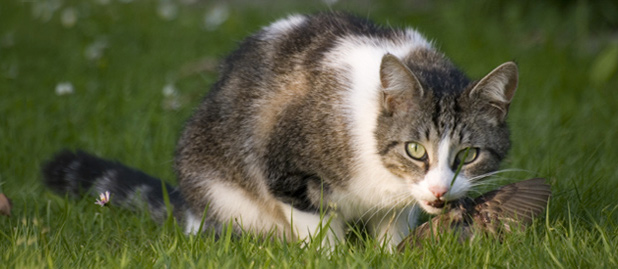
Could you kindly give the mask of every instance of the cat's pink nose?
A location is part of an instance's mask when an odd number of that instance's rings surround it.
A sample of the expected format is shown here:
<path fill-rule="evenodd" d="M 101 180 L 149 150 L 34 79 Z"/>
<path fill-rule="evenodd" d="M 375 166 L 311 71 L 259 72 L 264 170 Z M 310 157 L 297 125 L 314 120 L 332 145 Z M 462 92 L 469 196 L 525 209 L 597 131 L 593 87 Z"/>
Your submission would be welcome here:
<path fill-rule="evenodd" d="M 431 186 L 429 189 L 430 192 L 436 196 L 436 198 L 441 198 L 448 190 L 448 188 L 447 187 L 439 186 Z"/>

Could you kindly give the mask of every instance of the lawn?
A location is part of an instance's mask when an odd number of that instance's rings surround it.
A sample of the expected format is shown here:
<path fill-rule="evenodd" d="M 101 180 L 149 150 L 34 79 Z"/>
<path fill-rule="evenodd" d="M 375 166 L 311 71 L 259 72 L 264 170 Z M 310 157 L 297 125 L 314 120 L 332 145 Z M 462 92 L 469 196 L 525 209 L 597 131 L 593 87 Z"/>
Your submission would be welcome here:
<path fill-rule="evenodd" d="M 156 1 L 134 0 L 6 0 L 0 3 L 0 191 L 13 200 L 12 216 L 0 216 L 0 267 L 13 268 L 58 267 L 62 268 L 179 267 L 217 268 L 224 267 L 400 267 L 513 267 L 519 268 L 574 267 L 618 268 L 618 38 L 618 5 L 609 1 L 554 1 L 549 3 L 496 1 L 315 1 L 236 1 L 162 0 Z M 163 225 L 154 224 L 146 213 L 94 205 L 95 197 L 76 200 L 52 194 L 42 186 L 39 165 L 60 148 L 81 149 L 128 164 L 170 182 L 176 182 L 171 167 L 175 143 L 185 120 L 216 79 L 216 62 L 231 51 L 241 39 L 274 19 L 295 12 L 311 12 L 331 9 L 348 10 L 384 24 L 416 27 L 470 75 L 477 79 L 504 61 L 515 60 L 520 67 L 520 82 L 509 116 L 514 146 L 502 167 L 519 169 L 503 176 L 512 181 L 545 176 L 554 191 L 546 214 L 524 232 L 507 236 L 502 242 L 480 237 L 464 245 L 447 240 L 426 244 L 424 248 L 393 254 L 383 251 L 378 242 L 364 239 L 340 245 L 329 255 L 313 246 L 225 236 L 216 242 L 210 235 L 188 236 L 171 220 Z"/>

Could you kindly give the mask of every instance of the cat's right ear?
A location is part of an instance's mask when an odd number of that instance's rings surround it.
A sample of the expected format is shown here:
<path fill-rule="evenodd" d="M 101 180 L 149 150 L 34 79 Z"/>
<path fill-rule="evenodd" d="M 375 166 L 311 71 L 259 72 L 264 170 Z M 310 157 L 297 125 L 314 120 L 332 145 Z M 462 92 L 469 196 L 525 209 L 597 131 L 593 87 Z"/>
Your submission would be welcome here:
<path fill-rule="evenodd" d="M 476 84 L 471 90 L 469 94 L 472 98 L 476 98 L 485 101 L 486 105 L 488 105 L 497 113 L 492 113 L 497 122 L 503 122 L 505 119 L 508 112 L 509 106 L 517 88 L 518 80 L 518 69 L 516 63 L 512 62 L 506 62 L 493 70 Z"/>
<path fill-rule="evenodd" d="M 400 60 L 392 54 L 385 54 L 382 59 L 380 69 L 380 78 L 382 89 L 382 103 L 384 111 L 391 115 L 398 111 L 408 111 L 412 109 L 416 106 L 419 99 L 423 96 L 424 92 L 422 87 L 418 79 L 408 67 Z"/>

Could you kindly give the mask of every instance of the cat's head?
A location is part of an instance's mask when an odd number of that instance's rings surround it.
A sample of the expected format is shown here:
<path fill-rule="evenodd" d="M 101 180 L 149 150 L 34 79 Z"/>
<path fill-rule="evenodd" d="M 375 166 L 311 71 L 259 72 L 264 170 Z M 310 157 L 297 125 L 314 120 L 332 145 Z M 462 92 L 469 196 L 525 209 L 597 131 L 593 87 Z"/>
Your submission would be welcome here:
<path fill-rule="evenodd" d="M 403 179 L 410 193 L 423 209 L 430 213 L 439 213 L 445 201 L 454 200 L 466 195 L 471 186 L 485 175 L 496 170 L 510 147 L 509 133 L 506 121 L 507 112 L 517 86 L 518 72 L 516 64 L 510 61 L 499 66 L 479 81 L 471 82 L 441 55 L 432 52 L 420 51 L 421 55 L 413 55 L 406 59 L 399 59 L 389 53 L 383 57 L 380 70 L 382 93 L 382 108 L 375 134 L 378 142 L 378 151 L 386 168 L 394 174 Z"/>

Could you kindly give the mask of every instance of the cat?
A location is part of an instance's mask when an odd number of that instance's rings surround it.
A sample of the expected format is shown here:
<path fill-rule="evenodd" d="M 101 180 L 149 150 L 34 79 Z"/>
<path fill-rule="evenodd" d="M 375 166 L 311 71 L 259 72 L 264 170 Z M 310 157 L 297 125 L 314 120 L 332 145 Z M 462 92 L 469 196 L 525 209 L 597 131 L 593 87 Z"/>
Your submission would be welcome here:
<path fill-rule="evenodd" d="M 472 81 L 416 30 L 379 26 L 366 19 L 339 12 L 327 12 L 308 15 L 290 15 L 263 28 L 243 41 L 220 66 L 220 76 L 183 129 L 176 149 L 174 167 L 180 187 L 166 186 L 174 214 L 190 234 L 209 230 L 219 234 L 230 223 L 235 231 L 261 235 L 272 233 L 286 240 L 312 240 L 319 232 L 324 231 L 326 245 L 344 241 L 349 224 L 362 220 L 370 235 L 395 247 L 416 224 L 419 208 L 431 214 L 440 213 L 446 201 L 460 199 L 478 181 L 497 169 L 509 150 L 510 142 L 506 116 L 518 82 L 518 69 L 514 61 L 501 64 L 480 80 Z M 144 202 L 154 218 L 161 220 L 167 216 L 160 180 L 116 162 L 105 160 L 80 151 L 76 152 L 64 150 L 43 165 L 44 183 L 55 191 L 80 196 L 86 189 L 95 194 L 110 190 L 112 203 L 132 207 Z"/>

